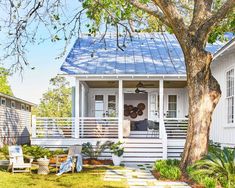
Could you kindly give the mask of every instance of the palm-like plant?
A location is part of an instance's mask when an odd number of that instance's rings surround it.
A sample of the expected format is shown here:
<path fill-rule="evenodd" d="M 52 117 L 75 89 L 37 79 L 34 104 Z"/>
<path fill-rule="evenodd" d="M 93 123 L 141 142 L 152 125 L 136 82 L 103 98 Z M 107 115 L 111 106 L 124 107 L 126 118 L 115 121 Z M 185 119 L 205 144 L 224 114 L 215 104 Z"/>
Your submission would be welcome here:
<path fill-rule="evenodd" d="M 235 186 L 235 149 L 223 148 L 223 150 L 220 150 L 222 149 L 215 147 L 213 147 L 209 149 L 209 153 L 201 160 L 197 162 L 193 165 L 193 168 L 195 168 L 194 174 L 197 175 L 204 175 L 213 177 L 217 179 L 218 181 L 225 180 L 228 182 L 227 185 L 228 188 L 231 188 Z"/>
<path fill-rule="evenodd" d="M 108 149 L 113 142 L 107 141 L 104 143 L 99 142 L 101 141 L 97 141 L 95 146 L 94 146 L 89 142 L 82 144 L 82 152 L 83 154 L 91 159 L 96 159 L 100 156 L 103 151 L 104 153 L 104 150 Z"/>

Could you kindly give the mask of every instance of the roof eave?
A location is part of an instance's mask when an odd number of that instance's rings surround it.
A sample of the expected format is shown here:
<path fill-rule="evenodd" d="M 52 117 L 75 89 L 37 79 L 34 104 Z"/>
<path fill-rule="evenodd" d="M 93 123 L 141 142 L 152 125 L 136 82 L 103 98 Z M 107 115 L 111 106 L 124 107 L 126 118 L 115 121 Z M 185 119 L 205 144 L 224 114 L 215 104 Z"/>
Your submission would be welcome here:
<path fill-rule="evenodd" d="M 98 80 L 96 79 L 103 80 L 121 80 L 119 79 L 126 80 L 133 80 L 137 79 L 148 80 L 157 80 L 161 79 L 168 80 L 185 80 L 187 79 L 187 75 L 185 74 L 57 74 L 60 76 L 64 76 L 73 77 L 77 78 L 81 80 Z"/>
<path fill-rule="evenodd" d="M 18 101 L 31 106 L 37 106 L 37 105 L 33 103 L 19 98 L 5 94 L 0 92 L 0 97 L 7 98 L 9 99 Z"/>
<path fill-rule="evenodd" d="M 234 38 L 226 44 L 215 53 L 214 52 L 213 59 L 214 60 L 220 56 L 227 50 L 232 46 L 235 45 L 235 38 Z"/>

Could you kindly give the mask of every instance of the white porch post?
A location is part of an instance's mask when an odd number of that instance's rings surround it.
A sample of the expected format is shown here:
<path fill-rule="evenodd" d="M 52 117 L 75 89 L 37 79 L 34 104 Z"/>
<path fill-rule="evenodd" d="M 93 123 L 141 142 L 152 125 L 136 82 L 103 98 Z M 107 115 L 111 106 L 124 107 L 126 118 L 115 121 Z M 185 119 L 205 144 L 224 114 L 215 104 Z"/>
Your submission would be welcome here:
<path fill-rule="evenodd" d="M 164 79 L 159 80 L 159 123 L 160 127 L 159 131 L 160 137 L 161 139 L 163 135 L 162 136 L 162 132 L 163 134 L 162 129 L 164 125 L 163 126 L 164 120 L 164 107 L 163 109 L 164 97 L 163 99 L 164 95 L 164 90 L 163 92 L 164 88 L 163 90 L 164 85 L 163 80 Z"/>
<path fill-rule="evenodd" d="M 163 153 L 162 155 L 163 159 L 167 159 L 167 136 L 164 123 L 164 105 L 163 107 L 164 99 L 164 82 L 162 78 L 160 81 L 159 79 L 159 109 L 160 107 L 159 112 L 160 113 L 159 116 L 160 122 L 159 133 L 161 140 L 162 138 L 163 149 Z"/>
<path fill-rule="evenodd" d="M 119 95 L 119 101 L 118 105 L 119 103 L 118 108 L 119 106 L 118 111 L 118 136 L 119 140 L 122 140 L 123 138 L 123 104 L 124 106 L 123 101 L 123 80 L 119 80 L 119 89 L 118 87 Z"/>
<path fill-rule="evenodd" d="M 84 84 L 81 84 L 81 117 L 84 117 L 85 115 L 85 88 Z M 83 120 L 82 118 L 81 125 L 81 137 L 83 137 L 84 131 L 84 125 Z"/>
<path fill-rule="evenodd" d="M 74 129 L 75 127 L 74 133 L 75 135 L 74 136 L 75 138 L 79 138 L 79 123 L 80 119 L 79 121 L 80 111 L 80 99 L 79 101 L 80 97 L 80 80 L 77 78 L 76 77 L 75 84 L 75 125 Z"/>

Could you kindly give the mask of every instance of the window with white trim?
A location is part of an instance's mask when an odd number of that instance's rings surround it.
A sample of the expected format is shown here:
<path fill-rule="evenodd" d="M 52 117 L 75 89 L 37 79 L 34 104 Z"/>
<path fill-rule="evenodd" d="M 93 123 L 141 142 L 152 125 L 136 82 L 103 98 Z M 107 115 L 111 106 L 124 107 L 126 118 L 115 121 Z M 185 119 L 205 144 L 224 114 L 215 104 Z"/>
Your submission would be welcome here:
<path fill-rule="evenodd" d="M 25 110 L 25 105 L 23 104 L 21 104 L 21 110 Z"/>
<path fill-rule="evenodd" d="M 104 95 L 95 95 L 95 117 L 103 117 L 104 115 Z"/>
<path fill-rule="evenodd" d="M 177 116 L 177 95 L 168 95 L 168 109 L 167 118 L 176 118 Z"/>
<path fill-rule="evenodd" d="M 27 106 L 26 104 L 26 111 L 30 111 L 29 108 L 28 104 Z"/>
<path fill-rule="evenodd" d="M 1 98 L 1 104 L 2 106 L 6 106 L 6 99 L 5 98 Z"/>
<path fill-rule="evenodd" d="M 226 72 L 226 95 L 227 111 L 227 123 L 234 123 L 234 69 L 232 69 Z"/>
<path fill-rule="evenodd" d="M 15 101 L 11 101 L 11 108 L 16 108 Z"/>

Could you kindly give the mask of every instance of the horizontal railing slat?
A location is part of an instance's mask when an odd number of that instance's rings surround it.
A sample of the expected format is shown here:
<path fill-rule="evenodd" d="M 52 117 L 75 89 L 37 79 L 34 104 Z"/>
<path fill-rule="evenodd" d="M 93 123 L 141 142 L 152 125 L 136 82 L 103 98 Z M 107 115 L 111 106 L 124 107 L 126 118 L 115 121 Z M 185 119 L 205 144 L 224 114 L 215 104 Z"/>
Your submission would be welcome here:
<path fill-rule="evenodd" d="M 90 117 L 80 117 L 78 123 L 79 121 L 79 137 L 81 138 L 85 137 L 86 138 L 113 138 L 117 138 L 118 136 L 118 118 L 112 117 L 105 118 L 101 117 L 102 118 Z M 74 137 L 75 129 L 75 118 L 53 117 L 36 117 L 36 136 L 40 138 L 41 137 L 49 138 L 60 137 L 68 137 L 72 138 Z"/>

